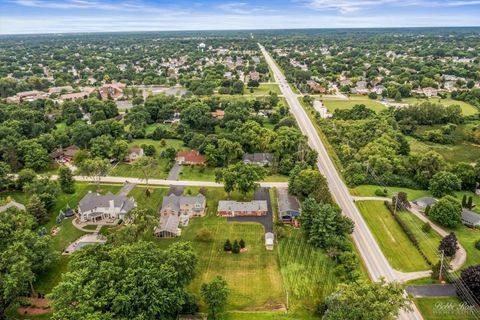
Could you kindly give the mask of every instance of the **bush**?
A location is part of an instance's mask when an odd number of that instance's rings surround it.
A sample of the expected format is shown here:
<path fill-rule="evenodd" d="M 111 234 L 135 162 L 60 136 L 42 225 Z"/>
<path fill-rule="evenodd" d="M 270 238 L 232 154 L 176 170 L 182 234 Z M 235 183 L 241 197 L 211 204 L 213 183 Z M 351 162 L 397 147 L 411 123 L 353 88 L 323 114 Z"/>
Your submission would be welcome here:
<path fill-rule="evenodd" d="M 211 242 L 213 239 L 213 237 L 211 233 L 208 229 L 204 228 L 201 228 L 196 234 L 196 240 L 200 241 L 201 242 Z"/>
<path fill-rule="evenodd" d="M 224 251 L 227 251 L 228 252 L 232 251 L 232 247 L 231 243 L 229 239 L 227 239 L 224 245 Z"/>
<path fill-rule="evenodd" d="M 374 193 L 375 193 L 376 196 L 381 197 L 386 197 L 388 194 L 388 190 L 386 189 L 376 189 Z"/>
<path fill-rule="evenodd" d="M 475 246 L 479 251 L 480 249 L 480 240 L 477 240 L 475 244 Z"/>
<path fill-rule="evenodd" d="M 426 233 L 429 233 L 430 232 L 432 228 L 429 222 L 425 222 L 422 227 L 422 231 Z"/>
<path fill-rule="evenodd" d="M 246 245 L 244 240 L 242 238 L 239 243 L 241 249 L 244 249 Z"/>
<path fill-rule="evenodd" d="M 237 254 L 240 252 L 240 246 L 237 240 L 235 240 L 232 247 L 232 253 Z"/>

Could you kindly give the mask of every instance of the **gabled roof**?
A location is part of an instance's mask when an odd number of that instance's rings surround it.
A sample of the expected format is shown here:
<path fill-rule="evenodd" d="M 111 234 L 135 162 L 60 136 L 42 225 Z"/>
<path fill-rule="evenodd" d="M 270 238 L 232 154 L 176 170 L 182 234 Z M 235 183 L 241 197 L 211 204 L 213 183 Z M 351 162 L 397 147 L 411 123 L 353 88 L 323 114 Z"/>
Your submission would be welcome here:
<path fill-rule="evenodd" d="M 184 205 L 193 205 L 197 203 L 204 203 L 205 201 L 205 197 L 204 195 L 199 193 L 198 195 L 194 196 L 178 196 L 174 194 L 172 194 L 163 197 L 161 211 L 163 211 L 167 209 L 167 207 L 171 208 L 174 211 L 179 211 L 181 206 Z"/>
<path fill-rule="evenodd" d="M 177 158 L 183 158 L 185 162 L 196 163 L 203 163 L 206 161 L 206 157 L 202 155 L 197 151 L 193 150 L 189 150 L 191 151 L 179 151 L 177 154 Z"/>
<path fill-rule="evenodd" d="M 129 200 L 126 196 L 120 195 L 115 195 L 109 191 L 106 195 L 101 195 L 98 193 L 89 192 L 80 200 L 79 205 L 79 209 L 83 212 L 93 210 L 97 208 L 108 208 L 110 205 L 110 201 L 114 201 L 114 207 L 127 212 L 137 206 L 133 200 Z"/>
<path fill-rule="evenodd" d="M 273 155 L 270 153 L 245 153 L 242 158 L 243 161 L 247 161 L 256 163 L 271 162 L 273 159 Z"/>
<path fill-rule="evenodd" d="M 463 209 L 462 211 L 462 215 L 461 219 L 468 224 L 473 225 L 480 225 L 480 215 L 474 212 L 467 209 Z"/>
<path fill-rule="evenodd" d="M 428 207 L 426 206 L 431 205 L 437 202 L 437 199 L 436 199 L 432 197 L 422 197 L 412 201 L 419 206 L 424 207 Z"/>
<path fill-rule="evenodd" d="M 166 216 L 162 216 L 160 219 L 160 225 L 156 228 L 155 233 L 162 232 L 166 231 L 175 234 L 177 234 L 178 227 L 180 222 L 180 217 L 176 215 L 170 215 Z"/>

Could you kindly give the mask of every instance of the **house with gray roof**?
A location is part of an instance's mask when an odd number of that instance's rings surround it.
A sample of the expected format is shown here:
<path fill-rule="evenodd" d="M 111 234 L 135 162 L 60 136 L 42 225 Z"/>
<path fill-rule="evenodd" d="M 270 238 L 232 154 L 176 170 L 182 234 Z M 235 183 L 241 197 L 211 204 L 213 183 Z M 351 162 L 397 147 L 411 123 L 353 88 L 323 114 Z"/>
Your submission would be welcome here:
<path fill-rule="evenodd" d="M 270 153 L 245 153 L 242 158 L 242 161 L 246 164 L 255 164 L 263 166 L 270 166 L 273 160 L 273 155 Z"/>
<path fill-rule="evenodd" d="M 206 199 L 204 195 L 199 193 L 198 195 L 194 196 L 187 196 L 171 194 L 163 198 L 161 210 L 161 215 L 181 215 L 190 217 L 199 216 L 204 216 L 206 211 Z"/>
<path fill-rule="evenodd" d="M 81 222 L 97 222 L 103 220 L 109 220 L 124 219 L 125 214 L 137 206 L 136 201 L 132 198 L 130 199 L 122 195 L 115 195 L 110 192 L 104 195 L 93 192 L 89 192 L 80 201 L 78 207 L 78 214 Z"/>
<path fill-rule="evenodd" d="M 461 219 L 462 223 L 468 226 L 473 227 L 480 227 L 480 215 L 470 210 L 464 208 L 462 211 Z"/>
<path fill-rule="evenodd" d="M 10 208 L 16 208 L 16 209 L 25 211 L 26 209 L 24 205 L 13 200 L 1 206 L 0 207 L 0 212 L 2 212 L 6 211 Z"/>
<path fill-rule="evenodd" d="M 268 214 L 267 201 L 263 200 L 254 200 L 249 202 L 227 201 L 219 201 L 218 206 L 217 214 L 224 217 L 247 216 L 264 216 Z"/>
<path fill-rule="evenodd" d="M 422 197 L 413 201 L 414 205 L 415 204 L 422 209 L 424 209 L 428 206 L 435 204 L 437 201 L 438 200 L 432 197 Z"/>

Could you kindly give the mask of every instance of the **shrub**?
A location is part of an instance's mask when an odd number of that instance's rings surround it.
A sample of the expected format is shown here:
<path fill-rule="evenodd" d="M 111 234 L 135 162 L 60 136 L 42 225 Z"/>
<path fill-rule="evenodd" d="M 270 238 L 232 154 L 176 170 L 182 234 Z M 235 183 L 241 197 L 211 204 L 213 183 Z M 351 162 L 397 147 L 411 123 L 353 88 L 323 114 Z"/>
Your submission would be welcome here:
<path fill-rule="evenodd" d="M 475 246 L 479 251 L 480 249 L 480 240 L 477 240 L 475 244 Z"/>
<path fill-rule="evenodd" d="M 244 240 L 242 238 L 239 243 L 241 249 L 244 249 L 246 245 Z"/>
<path fill-rule="evenodd" d="M 381 197 L 386 197 L 388 194 L 388 190 L 386 189 L 376 189 L 374 193 L 375 193 L 376 196 Z"/>
<path fill-rule="evenodd" d="M 425 222 L 422 227 L 422 231 L 426 233 L 429 233 L 432 228 L 429 222 Z"/>
<path fill-rule="evenodd" d="M 237 254 L 240 252 L 240 246 L 237 240 L 235 240 L 232 247 L 232 253 Z"/>
<path fill-rule="evenodd" d="M 224 245 L 224 251 L 228 251 L 226 252 L 232 251 L 232 247 L 231 243 L 229 239 L 227 239 Z"/>
<path fill-rule="evenodd" d="M 201 228 L 196 234 L 196 238 L 198 241 L 205 242 L 211 242 L 213 239 L 213 237 L 211 233 L 208 229 L 204 228 Z"/>

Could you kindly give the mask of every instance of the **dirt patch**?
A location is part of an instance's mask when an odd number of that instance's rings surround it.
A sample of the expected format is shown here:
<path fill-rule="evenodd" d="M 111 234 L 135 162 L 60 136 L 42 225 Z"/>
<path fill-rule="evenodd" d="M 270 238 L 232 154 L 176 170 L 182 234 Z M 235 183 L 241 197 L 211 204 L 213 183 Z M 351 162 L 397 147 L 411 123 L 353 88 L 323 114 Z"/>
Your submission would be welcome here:
<path fill-rule="evenodd" d="M 47 299 L 41 298 L 27 298 L 27 302 L 29 303 L 29 306 L 22 306 L 18 308 L 17 309 L 18 314 L 23 315 L 41 315 L 53 312 L 53 309 L 49 306 L 51 301 Z"/>

